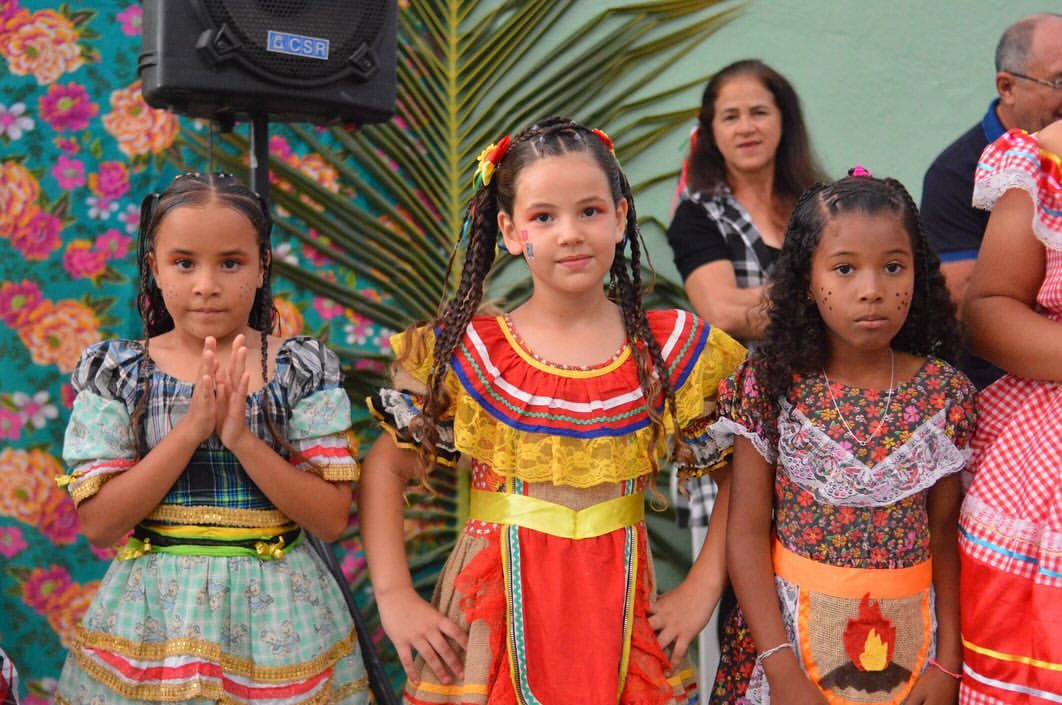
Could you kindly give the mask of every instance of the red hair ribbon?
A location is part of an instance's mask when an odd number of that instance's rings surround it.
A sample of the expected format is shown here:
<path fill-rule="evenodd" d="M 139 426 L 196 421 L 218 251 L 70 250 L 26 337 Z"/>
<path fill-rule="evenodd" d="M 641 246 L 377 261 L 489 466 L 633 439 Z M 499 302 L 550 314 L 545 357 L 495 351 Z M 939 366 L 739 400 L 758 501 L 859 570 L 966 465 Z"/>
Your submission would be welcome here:
<path fill-rule="evenodd" d="M 477 167 L 473 179 L 473 186 L 476 190 L 489 184 L 494 172 L 507 152 L 511 144 L 511 138 L 506 134 L 498 143 L 490 145 L 482 151 L 477 159 Z"/>

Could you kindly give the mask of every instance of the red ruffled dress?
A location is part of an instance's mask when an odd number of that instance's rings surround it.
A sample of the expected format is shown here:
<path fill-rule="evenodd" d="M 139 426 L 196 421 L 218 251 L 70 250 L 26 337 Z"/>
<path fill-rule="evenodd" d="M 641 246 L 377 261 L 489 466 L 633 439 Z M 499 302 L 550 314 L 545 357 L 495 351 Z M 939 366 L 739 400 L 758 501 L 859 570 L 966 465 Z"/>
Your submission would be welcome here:
<path fill-rule="evenodd" d="M 441 452 L 453 460 L 458 453 L 471 458 L 471 515 L 442 574 L 432 602 L 469 633 L 462 683 L 442 684 L 420 660 L 420 683 L 406 686 L 406 703 L 428 703 L 634 705 L 693 703 L 697 699 L 693 669 L 687 663 L 670 673 L 668 661 L 647 621 L 647 609 L 656 588 L 644 520 L 644 493 L 649 477 L 650 427 L 633 357 L 627 345 L 604 365 L 576 369 L 542 362 L 520 341 L 507 317 L 475 317 L 455 352 L 447 384 L 453 402 Z M 649 313 L 649 322 L 670 371 L 680 423 L 691 440 L 696 461 L 683 472 L 695 475 L 722 465 L 730 451 L 730 440 L 712 430 L 717 383 L 737 366 L 746 353 L 739 343 L 691 314 L 674 310 Z M 409 421 L 418 414 L 421 400 L 407 391 L 385 389 L 369 401 L 375 415 L 402 446 L 412 443 Z M 431 340 L 405 358 L 405 369 L 423 383 L 430 368 Z M 392 340 L 400 356 L 410 344 L 404 334 Z"/>
<path fill-rule="evenodd" d="M 964 646 L 964 669 L 960 700 L 963 705 L 1041 704 L 1062 702 L 1062 431 L 1062 387 L 1057 383 L 1022 378 L 1008 374 L 979 394 L 977 432 L 972 443 L 974 480 L 963 506 L 960 522 L 960 544 L 962 560 L 962 626 Z M 1036 206 L 1031 230 L 1046 249 L 1045 277 L 1036 298 L 1041 314 L 1062 324 L 1062 159 L 1040 147 L 1037 137 L 1014 129 L 986 148 L 975 179 L 974 204 L 989 209 L 1005 191 L 1016 188 L 1029 192 Z"/>

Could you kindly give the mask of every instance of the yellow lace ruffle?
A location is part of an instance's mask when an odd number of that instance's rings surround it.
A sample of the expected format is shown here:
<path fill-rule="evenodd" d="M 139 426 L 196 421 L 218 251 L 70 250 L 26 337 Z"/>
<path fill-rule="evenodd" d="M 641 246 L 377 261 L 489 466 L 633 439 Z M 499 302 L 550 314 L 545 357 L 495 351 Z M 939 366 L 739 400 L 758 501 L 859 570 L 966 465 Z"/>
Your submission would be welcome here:
<path fill-rule="evenodd" d="M 652 430 L 647 427 L 619 437 L 579 438 L 523 431 L 503 423 L 487 412 L 460 385 L 454 374 L 447 381 L 453 400 L 454 426 L 454 443 L 458 451 L 489 465 L 496 474 L 532 482 L 547 482 L 583 488 L 605 483 L 626 481 L 651 472 L 649 452 Z M 745 357 L 745 348 L 724 333 L 713 327 L 709 334 L 708 343 L 682 387 L 675 392 L 678 419 L 683 428 L 699 419 L 714 415 L 718 383 L 732 372 Z M 426 381 L 430 369 L 433 338 L 429 330 L 415 352 L 403 361 L 403 369 L 420 381 Z M 392 337 L 392 344 L 399 355 L 406 349 L 407 333 Z M 663 418 L 669 434 L 674 428 L 674 420 L 669 413 Z M 718 462 L 710 463 L 710 467 L 718 467 L 729 449 L 720 449 Z M 666 448 L 657 448 L 660 458 Z"/>

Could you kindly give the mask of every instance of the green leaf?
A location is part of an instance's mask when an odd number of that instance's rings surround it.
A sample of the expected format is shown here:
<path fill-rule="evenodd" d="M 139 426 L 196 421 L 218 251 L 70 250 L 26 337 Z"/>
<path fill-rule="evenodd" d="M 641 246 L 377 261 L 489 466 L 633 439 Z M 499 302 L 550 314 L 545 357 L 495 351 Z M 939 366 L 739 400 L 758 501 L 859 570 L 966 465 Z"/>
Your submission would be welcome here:
<path fill-rule="evenodd" d="M 665 78 L 692 46 L 707 40 L 741 11 L 743 6 L 716 0 L 650 0 L 595 7 L 572 0 L 410 0 L 398 16 L 397 101 L 395 118 L 386 124 L 316 130 L 294 125 L 285 129 L 296 152 L 311 150 L 339 177 L 335 192 L 297 167 L 297 159 L 270 158 L 277 235 L 320 250 L 334 261 L 335 281 L 305 267 L 275 260 L 275 273 L 297 289 L 330 299 L 387 329 L 400 330 L 415 321 L 434 318 L 440 296 L 453 287 L 458 273 L 447 267 L 461 233 L 476 157 L 487 145 L 537 119 L 556 114 L 570 115 L 609 132 L 627 168 L 651 148 L 688 131 L 700 89 L 709 76 L 682 74 L 673 81 Z M 406 518 L 423 526 L 406 536 L 415 586 L 427 596 L 455 542 L 467 499 L 468 474 L 438 471 L 430 479 L 437 496 L 411 486 Z M 166 156 L 180 166 L 189 153 L 199 165 L 206 159 L 234 173 L 245 170 L 248 140 L 230 133 L 211 143 L 203 133 L 185 125 L 179 143 Z M 500 257 L 492 270 L 489 298 L 506 309 L 530 296 L 530 281 L 511 270 L 517 258 Z M 347 388 L 357 402 L 383 380 L 379 374 L 352 370 L 360 361 L 386 361 L 389 351 L 338 348 L 347 373 Z M 683 572 L 689 566 L 688 547 L 662 530 L 672 515 L 655 513 L 648 525 L 657 559 Z M 636 192 L 676 177 L 679 157 L 672 162 L 628 171 Z M 658 278 L 646 301 L 651 305 L 686 305 L 681 285 Z M 688 109 L 660 111 L 657 106 L 688 95 Z M 663 223 L 644 217 L 640 225 L 649 232 L 663 233 Z M 354 287 L 375 289 L 383 299 L 360 294 Z M 332 243 L 326 248 L 310 234 L 311 229 Z M 364 573 L 352 582 L 364 593 Z"/>

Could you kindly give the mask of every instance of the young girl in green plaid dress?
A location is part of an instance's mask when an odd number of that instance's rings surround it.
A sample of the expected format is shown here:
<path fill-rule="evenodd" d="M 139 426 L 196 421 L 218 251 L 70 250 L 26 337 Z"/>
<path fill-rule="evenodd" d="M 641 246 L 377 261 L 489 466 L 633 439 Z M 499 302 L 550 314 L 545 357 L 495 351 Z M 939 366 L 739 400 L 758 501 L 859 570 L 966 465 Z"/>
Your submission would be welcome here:
<path fill-rule="evenodd" d="M 63 453 L 71 472 L 64 480 L 78 508 L 82 529 L 94 546 L 109 546 L 129 535 L 76 632 L 55 699 L 62 705 L 135 702 L 242 703 L 363 703 L 368 694 L 352 621 L 337 584 L 303 537 L 303 529 L 332 541 L 345 529 L 357 467 L 348 448 L 349 408 L 336 355 L 315 339 L 271 337 L 276 315 L 270 291 L 269 215 L 260 197 L 229 175 L 185 174 L 162 193 L 147 196 L 141 210 L 138 307 L 145 324 L 144 340 L 105 340 L 86 349 L 72 377 L 76 395 Z M 249 350 L 259 361 L 248 365 Z"/>

